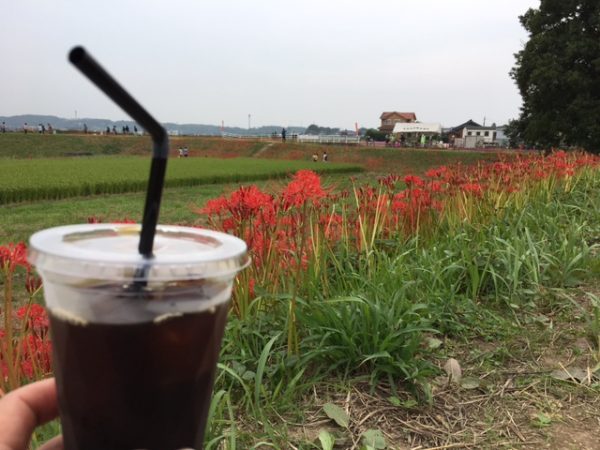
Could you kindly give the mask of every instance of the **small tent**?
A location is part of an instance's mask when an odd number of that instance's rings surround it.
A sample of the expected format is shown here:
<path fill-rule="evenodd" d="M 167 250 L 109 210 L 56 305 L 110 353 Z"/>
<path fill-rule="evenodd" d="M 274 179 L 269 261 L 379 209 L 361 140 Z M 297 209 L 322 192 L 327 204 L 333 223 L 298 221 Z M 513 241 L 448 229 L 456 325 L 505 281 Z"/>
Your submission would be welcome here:
<path fill-rule="evenodd" d="M 431 145 L 431 137 L 441 135 L 442 131 L 441 123 L 396 123 L 393 130 L 394 140 L 400 139 L 402 143 L 406 142 L 410 145 L 425 146 Z"/>

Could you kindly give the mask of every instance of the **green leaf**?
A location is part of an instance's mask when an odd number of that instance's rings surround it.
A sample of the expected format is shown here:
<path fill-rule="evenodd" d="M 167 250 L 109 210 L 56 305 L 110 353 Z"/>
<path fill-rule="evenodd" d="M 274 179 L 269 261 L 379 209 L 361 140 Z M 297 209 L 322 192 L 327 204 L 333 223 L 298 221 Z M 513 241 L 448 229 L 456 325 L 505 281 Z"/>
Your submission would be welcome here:
<path fill-rule="evenodd" d="M 333 450 L 335 442 L 335 439 L 332 434 L 325 430 L 321 430 L 319 434 L 319 440 L 321 444 L 322 450 Z"/>
<path fill-rule="evenodd" d="M 552 422 L 552 418 L 549 416 L 543 413 L 539 413 L 535 416 L 535 420 L 533 421 L 533 425 L 537 427 L 541 428 L 549 426 Z"/>
<path fill-rule="evenodd" d="M 369 448 L 377 449 L 377 450 L 381 449 L 385 449 L 387 446 L 384 436 L 380 430 L 369 429 L 362 434 L 362 443 Z"/>
<path fill-rule="evenodd" d="M 429 337 L 431 338 L 427 338 L 427 345 L 429 349 L 435 349 L 439 348 L 442 344 L 443 343 L 441 340 L 434 338 Z"/>
<path fill-rule="evenodd" d="M 246 370 L 242 376 L 242 379 L 247 381 L 251 380 L 255 378 L 255 372 L 247 370 L 247 372 Z"/>
<path fill-rule="evenodd" d="M 375 354 L 370 355 L 361 362 L 360 365 L 361 365 L 371 360 L 376 359 L 384 358 L 385 359 L 390 359 L 393 357 L 387 351 L 383 351 Z"/>
<path fill-rule="evenodd" d="M 270 355 L 271 348 L 280 335 L 277 334 L 267 343 L 263 349 L 259 358 L 257 370 L 255 376 L 255 388 L 254 397 L 255 405 L 259 405 L 260 394 L 260 390 L 268 356 Z"/>
<path fill-rule="evenodd" d="M 343 409 L 336 405 L 331 403 L 326 403 L 323 407 L 324 412 L 328 417 L 336 422 L 340 427 L 348 428 L 350 418 L 346 412 Z"/>
<path fill-rule="evenodd" d="M 480 381 L 478 378 L 474 377 L 466 377 L 461 380 L 460 384 L 462 388 L 470 390 L 471 389 L 475 389 L 479 387 L 480 385 Z"/>
<path fill-rule="evenodd" d="M 402 402 L 401 401 L 398 397 L 392 396 L 393 397 L 389 397 L 388 400 L 392 405 L 397 407 L 401 406 Z"/>
<path fill-rule="evenodd" d="M 397 397 L 393 396 L 388 398 L 388 400 L 393 406 L 400 407 L 408 409 L 412 408 L 418 405 L 417 401 L 413 399 L 408 399 L 404 401 L 401 400 Z"/>

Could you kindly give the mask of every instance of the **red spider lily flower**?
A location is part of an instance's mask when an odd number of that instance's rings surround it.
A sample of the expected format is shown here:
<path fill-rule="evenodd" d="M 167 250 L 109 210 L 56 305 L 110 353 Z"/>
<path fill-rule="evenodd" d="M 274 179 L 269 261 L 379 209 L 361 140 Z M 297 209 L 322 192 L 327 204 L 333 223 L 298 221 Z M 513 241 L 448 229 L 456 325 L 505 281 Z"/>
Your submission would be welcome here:
<path fill-rule="evenodd" d="M 476 196 L 481 197 L 483 194 L 483 189 L 481 185 L 477 183 L 466 183 L 461 186 L 461 189 L 463 192 L 470 193 Z"/>
<path fill-rule="evenodd" d="M 28 293 L 32 295 L 39 290 L 42 284 L 42 280 L 40 277 L 28 270 L 26 276 L 25 283 L 25 287 Z"/>
<path fill-rule="evenodd" d="M 391 208 L 393 212 L 398 213 L 402 213 L 408 210 L 409 206 L 408 202 L 401 200 L 397 197 L 396 199 L 392 201 Z"/>
<path fill-rule="evenodd" d="M 248 282 L 248 289 L 250 299 L 255 297 L 255 286 L 256 282 L 254 278 L 250 278 Z"/>
<path fill-rule="evenodd" d="M 331 242 L 335 242 L 339 240 L 342 236 L 343 216 L 334 212 L 333 214 L 327 214 L 321 215 L 319 219 L 319 223 L 323 230 L 326 239 Z"/>
<path fill-rule="evenodd" d="M 89 216 L 87 219 L 87 223 L 91 224 L 100 223 L 103 221 L 98 217 L 96 216 Z"/>
<path fill-rule="evenodd" d="M 429 191 L 421 189 L 415 188 L 410 190 L 409 191 L 409 195 L 411 202 L 412 206 L 417 208 L 428 207 L 431 205 L 431 197 Z"/>
<path fill-rule="evenodd" d="M 33 368 L 36 367 L 44 374 L 51 372 L 51 357 L 52 347 L 49 340 L 36 335 L 28 335 L 21 341 L 21 369 L 27 377 L 31 377 L 33 374 Z"/>
<path fill-rule="evenodd" d="M 425 172 L 425 175 L 430 178 L 440 178 L 444 176 L 445 174 L 449 172 L 449 168 L 445 166 L 441 166 L 441 167 L 429 169 L 429 170 Z"/>
<path fill-rule="evenodd" d="M 222 228 L 224 232 L 231 232 L 235 230 L 236 228 L 236 221 L 232 218 L 227 218 L 222 221 Z"/>
<path fill-rule="evenodd" d="M 425 184 L 422 178 L 419 177 L 414 175 L 406 175 L 404 179 L 405 184 L 409 187 L 423 187 Z"/>
<path fill-rule="evenodd" d="M 385 177 L 381 177 L 378 179 L 378 183 L 383 186 L 387 187 L 390 191 L 394 189 L 396 184 L 400 178 L 400 176 L 395 174 L 390 174 Z"/>
<path fill-rule="evenodd" d="M 111 223 L 120 224 L 134 224 L 138 223 L 134 220 L 126 217 L 122 219 L 114 221 Z"/>
<path fill-rule="evenodd" d="M 29 267 L 27 260 L 27 248 L 24 242 L 20 242 L 17 244 L 10 243 L 6 246 L 0 246 L 0 269 L 8 270 L 9 272 L 13 272 L 16 267 L 19 266 L 27 268 Z"/>
<path fill-rule="evenodd" d="M 259 188 L 254 185 L 247 187 L 241 187 L 230 196 L 228 207 L 229 212 L 238 220 L 243 220 L 257 216 L 260 211 L 264 208 L 271 208 L 273 205 L 273 200 L 271 195 L 262 192 Z"/>
<path fill-rule="evenodd" d="M 294 175 L 293 179 L 287 186 L 282 193 L 283 204 L 285 209 L 292 207 L 300 207 L 307 203 L 318 205 L 320 200 L 327 194 L 322 187 L 320 178 L 315 172 L 308 170 L 300 170 Z"/>
<path fill-rule="evenodd" d="M 264 193 L 254 185 L 246 187 L 242 186 L 228 197 L 223 197 L 208 201 L 205 207 L 201 209 L 201 212 L 210 215 L 221 215 L 227 213 L 231 214 L 234 219 L 238 221 L 242 221 L 257 216 L 259 212 L 266 209 L 270 212 L 273 208 L 273 198 L 271 195 Z"/>
<path fill-rule="evenodd" d="M 208 200 L 204 207 L 200 211 L 201 213 L 209 215 L 217 215 L 221 214 L 227 210 L 228 202 L 227 198 L 223 197 L 218 197 L 220 198 Z"/>
<path fill-rule="evenodd" d="M 49 326 L 49 320 L 45 309 L 41 305 L 35 304 L 20 307 L 16 312 L 17 317 L 21 320 L 26 320 L 26 327 L 40 333 L 44 334 L 47 330 Z"/>
<path fill-rule="evenodd" d="M 431 185 L 431 191 L 434 192 L 442 192 L 444 189 L 444 187 L 442 183 L 438 181 L 432 181 L 430 187 Z"/>
<path fill-rule="evenodd" d="M 440 201 L 436 200 L 432 200 L 432 204 L 431 205 L 432 209 L 437 210 L 435 211 L 442 212 L 444 209 L 444 203 Z"/>
<path fill-rule="evenodd" d="M 34 372 L 33 363 L 29 360 L 23 360 L 25 361 L 21 361 L 21 373 L 27 378 L 33 378 L 34 374 Z"/>

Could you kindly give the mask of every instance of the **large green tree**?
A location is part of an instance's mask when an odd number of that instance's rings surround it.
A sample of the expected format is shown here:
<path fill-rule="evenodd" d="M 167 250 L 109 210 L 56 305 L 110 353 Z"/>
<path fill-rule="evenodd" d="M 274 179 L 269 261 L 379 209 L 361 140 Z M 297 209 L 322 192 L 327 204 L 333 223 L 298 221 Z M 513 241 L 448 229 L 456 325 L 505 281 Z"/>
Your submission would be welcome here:
<path fill-rule="evenodd" d="M 540 8 L 530 9 L 519 19 L 530 36 L 523 50 L 516 54 L 516 64 L 511 73 L 523 98 L 521 113 L 515 127 L 519 138 L 530 144 L 536 144 L 544 147 L 557 146 L 579 146 L 596 153 L 600 152 L 600 0 L 541 0 Z"/>

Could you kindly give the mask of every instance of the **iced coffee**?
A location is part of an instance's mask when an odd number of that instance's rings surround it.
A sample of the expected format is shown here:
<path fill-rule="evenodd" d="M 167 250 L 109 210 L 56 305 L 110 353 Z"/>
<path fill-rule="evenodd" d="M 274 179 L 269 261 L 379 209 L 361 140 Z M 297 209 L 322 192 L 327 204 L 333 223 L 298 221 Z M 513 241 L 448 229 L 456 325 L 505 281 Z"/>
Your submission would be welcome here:
<path fill-rule="evenodd" d="M 144 449 L 169 450 L 187 448 L 202 449 L 203 432 L 211 398 L 212 386 L 234 278 L 237 272 L 248 264 L 245 242 L 229 235 L 201 229 L 160 225 L 156 231 L 153 259 L 142 258 L 135 250 L 139 237 L 139 226 L 94 224 L 62 227 L 42 231 L 32 236 L 30 256 L 44 280 L 45 299 L 51 322 L 54 362 L 65 449 L 96 450 Z"/>

